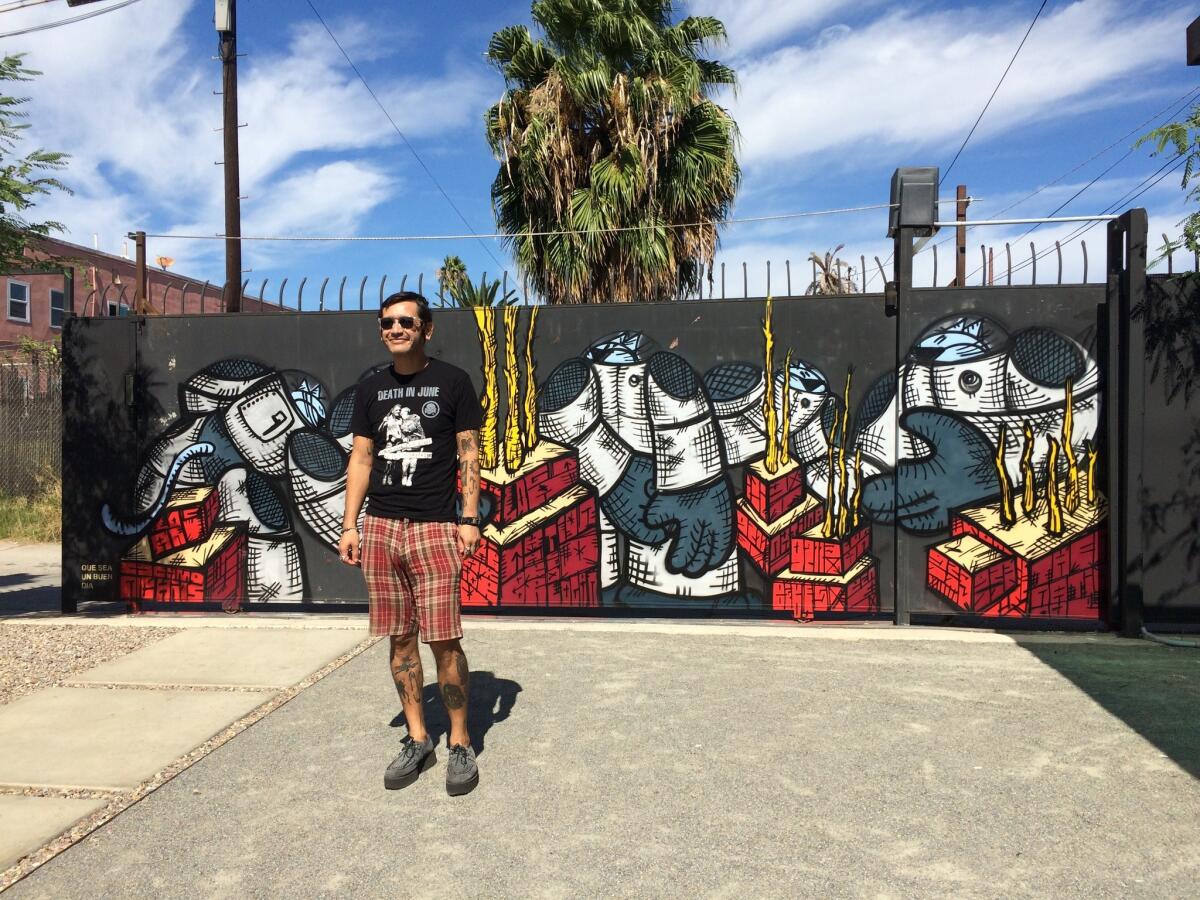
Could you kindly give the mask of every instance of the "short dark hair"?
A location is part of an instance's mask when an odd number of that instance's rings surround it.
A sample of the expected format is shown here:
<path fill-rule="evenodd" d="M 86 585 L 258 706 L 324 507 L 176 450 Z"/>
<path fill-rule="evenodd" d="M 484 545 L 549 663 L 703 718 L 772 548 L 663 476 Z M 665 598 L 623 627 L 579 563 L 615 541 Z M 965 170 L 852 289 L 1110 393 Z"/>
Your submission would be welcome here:
<path fill-rule="evenodd" d="M 432 312 L 429 302 L 423 295 L 410 291 L 400 291 L 389 295 L 381 301 L 380 310 L 381 317 L 389 306 L 403 302 L 413 302 L 418 308 L 418 318 L 427 325 L 433 321 Z"/>

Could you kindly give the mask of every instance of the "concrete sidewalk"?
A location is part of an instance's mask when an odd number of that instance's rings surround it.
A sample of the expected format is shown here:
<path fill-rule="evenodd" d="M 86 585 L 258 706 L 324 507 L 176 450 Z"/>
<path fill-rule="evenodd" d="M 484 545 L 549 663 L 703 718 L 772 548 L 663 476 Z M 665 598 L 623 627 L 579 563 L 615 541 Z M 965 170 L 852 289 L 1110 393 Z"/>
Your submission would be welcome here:
<path fill-rule="evenodd" d="M 381 776 L 404 733 L 382 643 L 374 645 L 9 889 L 13 898 L 140 897 L 519 895 L 724 896 L 1189 896 L 1200 881 L 1200 653 L 1095 635 L 1019 637 L 884 629 L 810 629 L 749 626 L 469 621 L 466 644 L 472 667 L 471 725 L 482 772 L 481 786 L 463 799 L 444 794 L 446 720 L 428 683 L 432 728 L 442 739 L 438 765 L 403 792 L 384 791 Z M 96 678 L 132 678 L 126 667 L 114 667 Z"/>

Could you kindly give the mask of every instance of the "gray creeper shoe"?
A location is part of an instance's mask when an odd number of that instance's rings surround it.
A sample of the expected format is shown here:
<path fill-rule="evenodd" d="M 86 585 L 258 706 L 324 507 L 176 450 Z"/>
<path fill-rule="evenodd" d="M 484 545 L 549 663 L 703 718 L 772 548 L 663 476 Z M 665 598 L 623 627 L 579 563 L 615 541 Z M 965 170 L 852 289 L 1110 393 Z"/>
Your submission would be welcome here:
<path fill-rule="evenodd" d="M 456 744 L 450 747 L 447 768 L 446 787 L 447 793 L 451 796 L 458 796 L 466 794 L 473 790 L 477 785 L 479 780 L 479 773 L 474 750 L 470 747 Z"/>
<path fill-rule="evenodd" d="M 410 735 L 402 739 L 402 751 L 387 768 L 384 778 L 385 789 L 394 790 L 406 787 L 416 781 L 420 773 L 429 769 L 436 763 L 433 740 L 428 735 L 423 742 L 415 742 Z"/>

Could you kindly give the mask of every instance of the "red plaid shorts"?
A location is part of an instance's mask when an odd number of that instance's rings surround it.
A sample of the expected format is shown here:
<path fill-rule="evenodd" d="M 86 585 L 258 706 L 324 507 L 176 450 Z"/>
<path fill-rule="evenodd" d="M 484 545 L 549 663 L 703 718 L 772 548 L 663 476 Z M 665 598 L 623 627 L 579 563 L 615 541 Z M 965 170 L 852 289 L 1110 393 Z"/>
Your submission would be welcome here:
<path fill-rule="evenodd" d="M 449 522 L 429 522 L 387 518 L 366 515 L 362 538 L 362 564 L 369 595 L 369 626 L 371 635 L 389 635 L 410 636 L 419 632 L 424 643 L 462 638 L 459 581 L 462 560 L 456 542 L 457 526 Z"/>

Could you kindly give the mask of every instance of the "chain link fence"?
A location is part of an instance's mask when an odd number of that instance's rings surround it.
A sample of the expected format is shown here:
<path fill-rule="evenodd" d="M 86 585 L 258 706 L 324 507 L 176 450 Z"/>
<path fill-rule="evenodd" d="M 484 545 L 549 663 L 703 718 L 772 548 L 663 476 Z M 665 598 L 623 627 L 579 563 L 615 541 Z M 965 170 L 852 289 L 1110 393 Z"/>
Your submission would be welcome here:
<path fill-rule="evenodd" d="M 57 477 L 61 470 L 62 412 L 62 391 L 61 366 L 56 358 L 18 361 L 0 361 L 0 494 L 11 496 L 32 496 L 42 491 L 46 477 Z"/>

